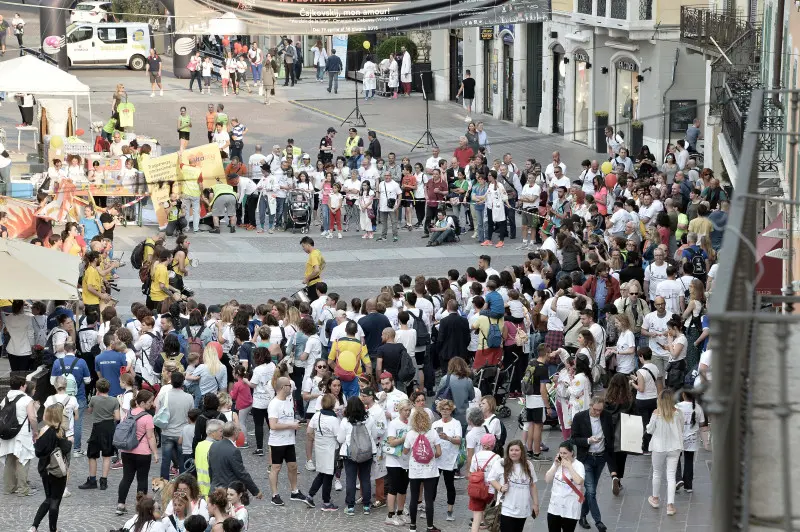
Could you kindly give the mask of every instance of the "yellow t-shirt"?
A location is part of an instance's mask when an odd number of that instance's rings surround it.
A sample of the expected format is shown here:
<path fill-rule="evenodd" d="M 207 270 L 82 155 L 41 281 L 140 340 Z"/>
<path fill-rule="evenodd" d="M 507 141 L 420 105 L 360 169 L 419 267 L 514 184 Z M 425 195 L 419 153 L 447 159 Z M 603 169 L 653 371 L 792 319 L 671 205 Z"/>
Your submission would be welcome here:
<path fill-rule="evenodd" d="M 100 301 L 99 297 L 91 293 L 88 289 L 90 287 L 94 288 L 99 293 L 102 289 L 102 279 L 96 268 L 92 266 L 88 266 L 84 273 L 82 287 L 83 288 L 82 295 L 83 303 L 86 305 L 99 305 Z"/>
<path fill-rule="evenodd" d="M 150 262 L 152 258 L 155 246 L 155 241 L 151 238 L 147 238 L 145 241 L 145 245 L 143 251 L 143 263 Z"/>
<path fill-rule="evenodd" d="M 316 278 L 309 280 L 308 285 L 312 285 L 321 281 L 321 274 L 325 267 L 325 261 L 320 250 L 314 249 L 309 255 L 305 268 L 304 274 L 306 277 L 310 275 L 314 266 L 319 266 L 319 273 Z"/>
<path fill-rule="evenodd" d="M 152 301 L 159 302 L 168 298 L 169 294 L 160 288 L 160 284 L 169 285 L 169 276 L 167 266 L 164 264 L 159 263 L 154 266 L 151 278 L 151 283 L 150 298 Z"/>
<path fill-rule="evenodd" d="M 363 366 L 359 363 L 359 359 L 365 365 L 369 365 L 370 361 L 367 348 L 357 339 L 344 337 L 335 342 L 330 351 L 328 361 L 337 361 L 338 366 L 345 371 L 354 371 L 357 375 L 361 375 Z"/>
<path fill-rule="evenodd" d="M 0 307 L 8 307 L 12 306 L 12 300 L 10 300 L 0 299 Z"/>

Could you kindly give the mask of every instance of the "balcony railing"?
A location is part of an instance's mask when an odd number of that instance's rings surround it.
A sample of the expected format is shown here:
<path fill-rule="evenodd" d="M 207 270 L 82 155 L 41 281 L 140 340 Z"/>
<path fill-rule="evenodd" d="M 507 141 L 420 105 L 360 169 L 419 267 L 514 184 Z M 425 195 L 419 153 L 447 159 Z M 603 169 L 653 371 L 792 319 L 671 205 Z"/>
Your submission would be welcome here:
<path fill-rule="evenodd" d="M 746 123 L 746 115 L 742 113 L 735 101 L 730 100 L 723 106 L 722 115 L 722 131 L 729 145 L 731 153 L 737 162 L 740 156 Z"/>
<path fill-rule="evenodd" d="M 618 21 L 625 21 L 629 23 L 645 22 L 652 22 L 654 17 L 653 12 L 653 5 L 655 0 L 574 0 L 574 15 L 578 16 L 579 22 L 601 25 L 606 24 L 609 18 Z M 586 18 L 593 17 L 593 19 Z"/>
<path fill-rule="evenodd" d="M 752 25 L 743 17 L 717 11 L 706 8 L 693 6 L 681 6 L 680 25 L 680 37 L 682 42 L 707 49 L 715 55 L 719 55 L 719 49 L 724 50 L 734 43 L 737 39 L 752 29 Z"/>

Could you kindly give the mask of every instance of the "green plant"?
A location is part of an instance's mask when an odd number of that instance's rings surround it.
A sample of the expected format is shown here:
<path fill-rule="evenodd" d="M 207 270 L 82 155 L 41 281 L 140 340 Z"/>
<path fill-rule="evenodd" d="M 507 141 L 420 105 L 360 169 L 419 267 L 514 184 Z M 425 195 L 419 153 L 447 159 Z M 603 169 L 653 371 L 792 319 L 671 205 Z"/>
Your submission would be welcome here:
<path fill-rule="evenodd" d="M 158 1 L 154 0 L 112 0 L 112 11 L 120 21 L 131 22 L 148 22 L 152 15 L 163 15 L 163 9 Z M 166 19 L 162 17 L 158 17 L 159 26 L 165 25 Z"/>
<path fill-rule="evenodd" d="M 606 111 L 597 111 L 593 114 L 597 117 L 608 117 L 609 113 Z"/>
<path fill-rule="evenodd" d="M 352 34 L 348 36 L 348 52 L 355 52 L 364 51 L 363 45 L 364 41 L 368 39 L 367 35 L 362 33 L 358 33 L 356 34 Z"/>
<path fill-rule="evenodd" d="M 403 36 L 393 36 L 381 42 L 377 49 L 377 53 L 379 61 L 388 57 L 390 53 L 400 53 L 401 47 L 405 46 L 411 57 L 412 64 L 417 62 L 419 53 L 416 43 L 407 37 Z"/>
<path fill-rule="evenodd" d="M 631 122 L 631 127 L 634 128 L 643 128 L 643 123 L 640 121 L 636 120 Z"/>

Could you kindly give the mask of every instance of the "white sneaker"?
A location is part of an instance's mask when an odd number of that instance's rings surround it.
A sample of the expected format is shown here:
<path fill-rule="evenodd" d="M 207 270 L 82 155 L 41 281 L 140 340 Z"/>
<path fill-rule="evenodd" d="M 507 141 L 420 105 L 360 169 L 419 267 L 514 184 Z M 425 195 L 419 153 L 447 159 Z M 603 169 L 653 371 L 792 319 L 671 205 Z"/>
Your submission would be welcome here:
<path fill-rule="evenodd" d="M 334 487 L 335 491 L 342 491 L 342 485 L 339 479 L 335 479 L 334 483 Z"/>
<path fill-rule="evenodd" d="M 160 96 L 163 96 L 164 92 L 163 94 L 163 89 L 161 89 L 160 92 Z"/>
<path fill-rule="evenodd" d="M 308 460 L 306 463 L 306 467 L 305 465 L 307 471 L 314 471 L 316 470 L 314 462 L 312 460 Z"/>
<path fill-rule="evenodd" d="M 386 518 L 384 522 L 385 525 L 394 526 L 400 526 L 403 524 L 402 521 L 398 521 L 396 517 L 386 517 Z"/>
<path fill-rule="evenodd" d="M 338 238 L 340 239 L 344 238 L 342 236 L 342 233 L 340 232 L 338 232 Z"/>
<path fill-rule="evenodd" d="M 403 513 L 400 517 L 401 522 L 404 524 L 410 524 L 411 522 L 410 515 L 406 513 Z"/>
<path fill-rule="evenodd" d="M 333 238 L 333 234 L 332 233 L 328 233 L 326 236 L 327 239 L 331 239 Z"/>
<path fill-rule="evenodd" d="M 63 493 L 62 498 L 67 498 L 71 496 L 71 492 L 67 489 L 65 488 L 64 492 Z"/>
<path fill-rule="evenodd" d="M 150 96 L 152 99 L 155 95 L 154 91 L 153 93 L 152 91 Z"/>

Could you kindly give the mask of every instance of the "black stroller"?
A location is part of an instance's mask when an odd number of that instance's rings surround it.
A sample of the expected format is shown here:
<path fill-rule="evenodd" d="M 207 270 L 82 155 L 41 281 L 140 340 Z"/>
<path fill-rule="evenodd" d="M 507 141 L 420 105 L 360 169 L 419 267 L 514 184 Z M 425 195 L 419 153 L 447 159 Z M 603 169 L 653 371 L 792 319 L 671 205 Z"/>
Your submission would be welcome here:
<path fill-rule="evenodd" d="M 293 234 L 299 228 L 302 234 L 308 233 L 311 221 L 312 204 L 310 200 L 312 192 L 298 191 L 291 191 L 287 194 L 286 203 L 288 212 L 287 229 L 291 226 Z"/>
<path fill-rule="evenodd" d="M 473 377 L 474 386 L 480 390 L 482 396 L 490 395 L 494 397 L 497 404 L 496 415 L 501 418 L 508 418 L 511 414 L 511 410 L 506 404 L 509 392 L 510 384 L 514 377 L 514 373 L 518 356 L 513 354 L 509 364 L 505 366 L 501 363 L 497 365 L 485 365 L 477 370 Z"/>

